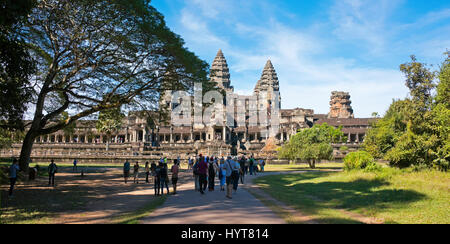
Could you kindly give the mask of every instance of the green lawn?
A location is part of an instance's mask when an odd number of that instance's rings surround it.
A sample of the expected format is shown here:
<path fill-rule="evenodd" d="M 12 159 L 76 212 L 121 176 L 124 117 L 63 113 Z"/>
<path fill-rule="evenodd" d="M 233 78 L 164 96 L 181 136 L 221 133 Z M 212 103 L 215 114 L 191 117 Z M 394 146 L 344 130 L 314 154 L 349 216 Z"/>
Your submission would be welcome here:
<path fill-rule="evenodd" d="M 414 172 L 410 170 L 404 170 L 389 168 L 385 168 L 379 173 L 369 173 L 360 171 L 342 172 L 309 171 L 304 173 L 284 175 L 275 175 L 258 178 L 255 182 L 274 198 L 298 209 L 302 212 L 312 216 L 318 223 L 359 223 L 352 214 L 367 216 L 385 223 L 401 223 L 446 224 L 450 223 L 450 174 L 436 171 L 428 171 Z"/>
<path fill-rule="evenodd" d="M 342 170 L 343 168 L 343 163 L 329 162 L 325 162 L 327 163 L 322 163 L 316 164 L 316 168 L 315 169 L 311 169 L 308 164 L 267 164 L 265 167 L 265 172 L 276 172 L 297 171 L 301 171 L 322 170 Z"/>

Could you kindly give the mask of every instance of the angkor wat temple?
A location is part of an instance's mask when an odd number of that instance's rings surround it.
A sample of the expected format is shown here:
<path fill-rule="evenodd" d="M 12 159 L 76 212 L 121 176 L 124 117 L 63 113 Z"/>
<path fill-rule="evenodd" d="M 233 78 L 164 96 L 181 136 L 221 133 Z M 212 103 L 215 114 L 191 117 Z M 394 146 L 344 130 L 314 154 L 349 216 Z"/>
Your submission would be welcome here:
<path fill-rule="evenodd" d="M 281 145 L 290 139 L 298 130 L 311 127 L 315 124 L 327 123 L 333 126 L 342 126 L 347 140 L 335 145 L 335 156 L 339 158 L 342 154 L 338 149 L 344 145 L 351 150 L 359 147 L 363 140 L 372 120 L 371 118 L 354 118 L 353 111 L 349 94 L 344 92 L 332 92 L 330 103 L 330 112 L 326 114 L 315 114 L 312 109 L 281 109 L 280 86 L 276 71 L 270 60 L 268 60 L 254 89 L 253 96 L 245 96 L 234 93 L 234 89 L 231 85 L 229 69 L 223 53 L 220 49 L 212 64 L 210 79 L 221 89 L 233 98 L 233 101 L 227 100 L 228 105 L 232 103 L 243 108 L 244 112 L 242 118 L 235 120 L 231 123 L 226 122 L 209 124 L 200 123 L 193 123 L 188 125 L 176 126 L 169 121 L 158 121 L 150 127 L 147 120 L 148 112 L 131 112 L 123 119 L 123 127 L 110 137 L 96 131 L 96 121 L 90 120 L 81 120 L 77 122 L 74 132 L 69 134 L 62 131 L 39 137 L 35 141 L 31 157 L 36 162 L 47 161 L 52 158 L 62 161 L 72 161 L 75 157 L 81 162 L 122 162 L 126 159 L 142 161 L 159 158 L 163 156 L 170 158 L 185 158 L 199 154 L 218 156 L 252 154 L 262 158 L 264 149 L 269 139 L 276 145 Z M 269 121 L 277 120 L 276 130 L 271 129 L 271 123 L 265 124 L 252 124 L 251 119 L 252 109 L 265 108 L 265 118 Z M 0 157 L 16 157 L 20 154 L 21 144 L 14 144 L 12 148 L 0 150 Z M 165 105 L 170 109 L 175 107 L 170 97 L 172 91 L 167 91 L 161 100 L 161 106 Z M 220 119 L 225 120 L 227 116 L 225 113 Z M 256 98 L 256 104 L 252 104 L 252 98 Z"/>

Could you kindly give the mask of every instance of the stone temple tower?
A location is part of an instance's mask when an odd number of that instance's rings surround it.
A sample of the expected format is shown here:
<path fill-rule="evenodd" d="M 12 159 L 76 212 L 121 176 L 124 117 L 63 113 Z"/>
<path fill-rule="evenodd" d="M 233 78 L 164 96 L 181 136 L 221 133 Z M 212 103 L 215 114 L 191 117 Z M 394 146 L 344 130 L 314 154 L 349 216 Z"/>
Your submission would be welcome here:
<path fill-rule="evenodd" d="M 218 87 L 223 89 L 227 92 L 233 92 L 234 90 L 235 89 L 231 86 L 230 75 L 228 65 L 226 60 L 223 54 L 221 49 L 220 48 L 211 66 L 210 72 L 211 74 L 211 81 L 216 82 L 216 83 Z"/>
<path fill-rule="evenodd" d="M 328 118 L 354 118 L 353 110 L 351 106 L 350 94 L 346 92 L 343 92 L 333 91 L 331 96 L 330 107 L 330 111 L 328 115 Z"/>
<path fill-rule="evenodd" d="M 263 70 L 262 75 L 260 79 L 257 83 L 254 89 L 254 93 L 258 98 L 259 102 L 264 102 L 259 104 L 259 107 L 264 106 L 277 105 L 280 110 L 281 108 L 281 100 L 279 86 L 279 81 L 275 70 L 270 60 L 268 60 Z M 266 100 L 262 101 L 262 99 L 264 96 Z"/>

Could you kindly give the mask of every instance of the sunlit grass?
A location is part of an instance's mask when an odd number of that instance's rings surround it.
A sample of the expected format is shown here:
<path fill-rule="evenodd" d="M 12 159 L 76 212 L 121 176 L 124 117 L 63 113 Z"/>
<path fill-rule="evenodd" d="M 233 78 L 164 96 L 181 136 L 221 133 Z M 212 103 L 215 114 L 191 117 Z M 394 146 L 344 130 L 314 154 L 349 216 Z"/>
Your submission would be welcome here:
<path fill-rule="evenodd" d="M 450 177 L 449 173 L 434 171 L 413 172 L 412 170 L 402 170 L 390 168 L 386 168 L 379 172 L 371 173 L 361 171 L 341 172 L 328 172 L 312 171 L 298 174 L 265 176 L 254 181 L 273 197 L 306 213 L 315 216 L 315 219 L 322 223 L 348 223 L 351 218 L 341 211 L 343 210 L 380 220 L 386 223 L 419 224 L 446 224 L 450 223 Z"/>

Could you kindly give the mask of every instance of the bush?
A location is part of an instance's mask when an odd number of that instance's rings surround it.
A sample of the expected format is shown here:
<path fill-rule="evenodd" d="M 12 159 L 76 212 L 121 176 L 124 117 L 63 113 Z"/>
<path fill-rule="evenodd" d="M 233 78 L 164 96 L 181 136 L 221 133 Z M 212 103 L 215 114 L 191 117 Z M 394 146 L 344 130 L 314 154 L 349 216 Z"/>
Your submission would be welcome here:
<path fill-rule="evenodd" d="M 364 170 L 364 171 L 369 172 L 377 172 L 382 171 L 383 167 L 375 162 L 372 162 L 368 164 Z"/>
<path fill-rule="evenodd" d="M 344 159 L 344 166 L 345 170 L 360 169 L 366 169 L 369 165 L 372 169 L 377 166 L 372 155 L 367 152 L 363 151 L 359 151 L 355 152 L 352 152 L 347 155 Z"/>

